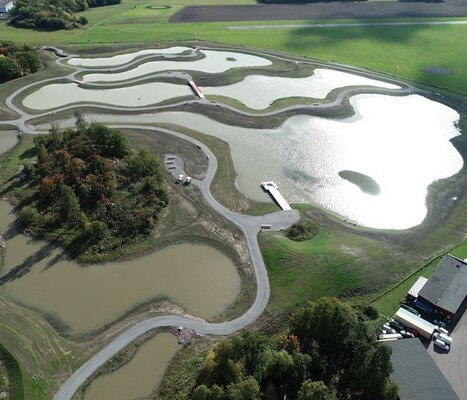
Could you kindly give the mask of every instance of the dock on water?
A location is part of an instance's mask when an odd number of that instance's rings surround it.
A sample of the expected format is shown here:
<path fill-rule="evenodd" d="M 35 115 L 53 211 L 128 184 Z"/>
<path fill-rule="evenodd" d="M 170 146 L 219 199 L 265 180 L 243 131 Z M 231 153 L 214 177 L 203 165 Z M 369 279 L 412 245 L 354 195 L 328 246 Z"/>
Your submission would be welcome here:
<path fill-rule="evenodd" d="M 261 186 L 262 186 L 264 190 L 268 191 L 273 198 L 277 203 L 283 210 L 291 210 L 290 206 L 279 191 L 277 185 L 272 181 L 269 181 L 265 182 L 261 182 Z"/>
<path fill-rule="evenodd" d="M 193 81 L 189 81 L 189 84 L 193 90 L 201 99 L 205 99 L 205 97 L 201 90 L 200 89 Z"/>

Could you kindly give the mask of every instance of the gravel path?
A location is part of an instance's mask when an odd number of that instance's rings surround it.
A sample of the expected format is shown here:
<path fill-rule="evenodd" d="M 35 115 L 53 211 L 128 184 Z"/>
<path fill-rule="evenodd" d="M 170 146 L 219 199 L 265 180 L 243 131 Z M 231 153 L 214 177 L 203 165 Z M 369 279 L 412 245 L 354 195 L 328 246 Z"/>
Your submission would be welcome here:
<path fill-rule="evenodd" d="M 182 326 L 193 330 L 197 333 L 203 335 L 228 335 L 244 328 L 255 321 L 263 312 L 269 300 L 270 291 L 267 273 L 257 240 L 257 235 L 263 223 L 272 224 L 273 230 L 278 230 L 283 227 L 287 227 L 299 220 L 299 213 L 295 210 L 278 212 L 259 217 L 247 216 L 235 213 L 225 208 L 215 200 L 209 189 L 217 169 L 217 160 L 213 153 L 202 143 L 184 135 L 170 130 L 139 125 L 112 125 L 113 128 L 126 129 L 141 129 L 162 132 L 187 140 L 200 147 L 210 159 L 206 177 L 201 181 L 193 179 L 192 184 L 198 187 L 211 207 L 241 228 L 246 239 L 256 278 L 257 290 L 255 301 L 248 311 L 236 319 L 221 323 L 208 323 L 197 321 L 174 315 L 154 317 L 137 324 L 123 333 L 110 343 L 73 373 L 56 394 L 53 400 L 68 400 L 85 381 L 106 362 L 116 354 L 140 336 L 148 331 L 159 327 Z"/>

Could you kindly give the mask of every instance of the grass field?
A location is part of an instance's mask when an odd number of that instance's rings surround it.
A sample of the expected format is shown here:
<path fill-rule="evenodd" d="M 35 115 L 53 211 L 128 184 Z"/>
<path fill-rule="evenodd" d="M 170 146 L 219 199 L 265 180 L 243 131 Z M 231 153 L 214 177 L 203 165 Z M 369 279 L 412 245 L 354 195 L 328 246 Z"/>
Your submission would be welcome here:
<path fill-rule="evenodd" d="M 199 4 L 219 4 L 219 1 L 207 0 L 201 2 L 182 0 L 172 3 L 170 9 L 152 9 L 147 7 L 153 5 L 163 5 L 166 1 L 150 1 L 142 3 L 136 0 L 125 0 L 119 5 L 90 9 L 83 13 L 90 23 L 83 29 L 70 31 L 42 32 L 16 29 L 0 23 L 0 35 L 1 39 L 18 41 L 36 45 L 53 44 L 65 46 L 73 45 L 82 46 L 116 43 L 131 43 L 188 40 L 217 42 L 290 53 L 367 68 L 464 95 L 467 95 L 467 73 L 465 52 L 460 51 L 459 45 L 464 42 L 467 35 L 467 25 L 372 27 L 349 27 L 322 29 L 285 28 L 287 29 L 230 31 L 225 26 L 242 25 L 257 25 L 253 22 L 229 23 L 184 23 L 172 24 L 168 22 L 169 17 L 184 5 Z M 438 66 L 450 69 L 453 74 L 442 76 L 422 71 L 425 66 Z M 328 21 L 274 21 L 274 24 L 324 24 Z M 256 4 L 251 0 L 231 0 L 222 4 Z M 267 25 L 267 22 L 261 21 L 260 25 Z M 353 20 L 350 22 L 369 22 Z"/>

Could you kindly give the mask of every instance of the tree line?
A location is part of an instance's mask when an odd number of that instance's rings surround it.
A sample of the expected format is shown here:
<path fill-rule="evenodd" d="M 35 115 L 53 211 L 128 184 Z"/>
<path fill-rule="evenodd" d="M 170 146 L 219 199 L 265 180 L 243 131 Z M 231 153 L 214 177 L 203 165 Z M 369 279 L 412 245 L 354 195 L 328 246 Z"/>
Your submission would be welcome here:
<path fill-rule="evenodd" d="M 24 182 L 16 192 L 21 202 L 19 216 L 21 222 L 30 234 L 58 242 L 66 247 L 71 254 L 78 257 L 88 250 L 95 253 L 100 251 L 104 248 L 107 253 L 145 237 L 152 231 L 162 210 L 168 203 L 168 196 L 159 163 L 154 155 L 145 150 L 136 151 L 131 146 L 127 138 L 119 131 L 98 123 L 89 124 L 78 114 L 75 129 L 61 130 L 54 126 L 48 135 L 41 135 L 34 138 L 36 158 L 36 162 L 25 162 L 23 172 Z"/>
<path fill-rule="evenodd" d="M 97 7 L 116 4 L 120 4 L 122 0 L 16 0 L 15 6 L 11 12 L 12 17 L 11 24 L 21 28 L 51 30 L 56 30 L 65 29 L 70 30 L 87 24 L 87 19 L 83 16 L 77 17 L 75 13 L 84 11 L 90 7 Z"/>
<path fill-rule="evenodd" d="M 36 51 L 28 45 L 19 45 L 9 41 L 2 41 L 0 44 L 0 84 L 38 71 L 43 65 Z"/>
<path fill-rule="evenodd" d="M 392 365 L 390 360 L 391 349 L 376 341 L 376 323 L 367 316 L 376 317 L 374 310 L 356 310 L 334 298 L 323 298 L 315 302 L 311 302 L 291 316 L 286 331 L 274 337 L 242 331 L 242 333 L 220 343 L 208 353 L 198 376 L 197 384 L 191 395 L 191 400 L 376 400 L 397 400 L 397 386 L 389 381 Z"/>

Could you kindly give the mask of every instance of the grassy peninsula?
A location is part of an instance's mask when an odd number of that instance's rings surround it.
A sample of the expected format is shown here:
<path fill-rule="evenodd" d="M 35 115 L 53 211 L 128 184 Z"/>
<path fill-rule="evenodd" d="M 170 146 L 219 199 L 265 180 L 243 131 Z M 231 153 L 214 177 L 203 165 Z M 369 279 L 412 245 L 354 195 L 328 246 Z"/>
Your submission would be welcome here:
<path fill-rule="evenodd" d="M 71 256 L 81 261 L 98 261 L 114 257 L 118 249 L 141 241 L 153 230 L 161 211 L 168 203 L 168 196 L 159 163 L 155 156 L 144 149 L 137 152 L 121 132 L 96 123 L 87 124 L 82 117 L 78 115 L 75 129 L 60 130 L 56 127 L 52 128 L 50 134 L 36 137 L 30 153 L 31 158 L 24 161 L 22 174 L 15 179 L 13 192 L 19 204 L 19 220 L 28 234 L 57 243 L 64 247 Z"/>

